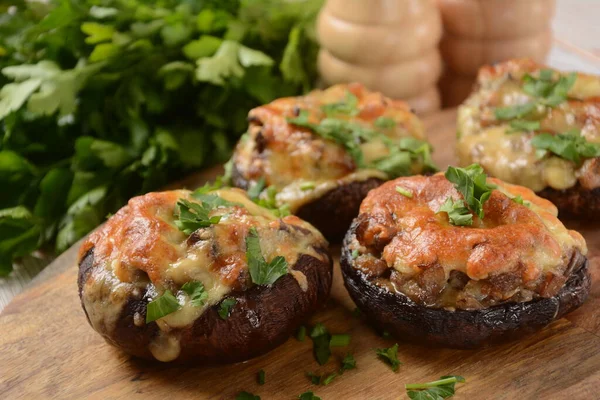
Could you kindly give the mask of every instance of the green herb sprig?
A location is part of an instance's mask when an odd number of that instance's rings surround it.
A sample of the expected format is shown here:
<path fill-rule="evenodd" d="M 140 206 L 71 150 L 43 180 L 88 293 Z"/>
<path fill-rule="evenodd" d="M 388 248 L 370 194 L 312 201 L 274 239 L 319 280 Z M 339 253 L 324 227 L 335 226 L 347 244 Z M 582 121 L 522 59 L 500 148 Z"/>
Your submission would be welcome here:
<path fill-rule="evenodd" d="M 267 263 L 262 254 L 259 237 L 256 228 L 252 227 L 246 237 L 246 253 L 250 275 L 253 283 L 259 285 L 271 285 L 284 275 L 288 274 L 288 264 L 284 257 L 280 256 L 275 257 L 271 261 Z"/>
<path fill-rule="evenodd" d="M 400 364 L 402 365 L 398 358 L 398 345 L 396 342 L 392 347 L 388 348 L 384 348 L 376 349 L 376 353 L 379 359 L 380 359 L 390 366 L 393 372 L 398 372 Z"/>
<path fill-rule="evenodd" d="M 232 297 L 228 297 L 228 298 L 223 299 L 219 307 L 218 314 L 220 318 L 224 320 L 228 319 L 232 309 L 237 303 L 236 299 Z"/>
<path fill-rule="evenodd" d="M 425 383 L 413 384 L 406 384 L 405 387 L 406 388 L 408 397 L 413 400 L 443 400 L 452 397 L 455 393 L 455 387 L 456 383 L 465 383 L 465 379 L 461 376 L 455 375 L 450 375 L 448 376 L 442 376 L 439 380 Z"/>
<path fill-rule="evenodd" d="M 480 219 L 484 218 L 483 204 L 489 199 L 495 186 L 487 183 L 487 176 L 481 166 L 477 164 L 473 164 L 465 168 L 449 167 L 444 175 L 449 181 L 455 184 L 455 188 L 463 195 L 464 201 L 470 210 L 477 215 Z M 456 210 L 456 207 L 452 203 L 452 209 Z"/>
<path fill-rule="evenodd" d="M 150 323 L 159 319 L 180 309 L 181 307 L 177 299 L 170 290 L 166 290 L 162 295 L 156 298 L 147 305 L 146 316 L 146 323 Z"/>
<path fill-rule="evenodd" d="M 596 157 L 600 157 L 600 143 L 593 143 L 589 142 L 581 135 L 581 131 L 577 130 L 572 130 L 565 133 L 553 135 L 546 133 L 539 134 L 532 138 L 531 144 L 536 148 L 541 151 L 540 156 L 542 157 L 548 152 L 556 155 L 562 158 L 578 164 L 584 159 Z"/>

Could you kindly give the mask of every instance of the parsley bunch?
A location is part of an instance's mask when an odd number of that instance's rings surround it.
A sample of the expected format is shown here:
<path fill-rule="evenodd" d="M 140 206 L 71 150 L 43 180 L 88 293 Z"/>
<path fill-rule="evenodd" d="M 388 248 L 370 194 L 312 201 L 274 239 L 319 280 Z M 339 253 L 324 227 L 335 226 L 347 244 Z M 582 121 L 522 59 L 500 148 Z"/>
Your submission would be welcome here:
<path fill-rule="evenodd" d="M 0 275 L 9 274 L 14 258 L 26 255 L 41 247 L 63 251 L 102 222 L 107 214 L 115 211 L 131 197 L 160 187 L 186 172 L 225 160 L 239 134 L 245 131 L 247 110 L 278 97 L 298 94 L 311 88 L 315 75 L 316 44 L 312 22 L 323 0 L 283 2 L 272 0 L 148 0 L 51 0 L 47 2 L 29 2 L 14 0 L 9 7 L 0 5 L 0 183 Z"/>

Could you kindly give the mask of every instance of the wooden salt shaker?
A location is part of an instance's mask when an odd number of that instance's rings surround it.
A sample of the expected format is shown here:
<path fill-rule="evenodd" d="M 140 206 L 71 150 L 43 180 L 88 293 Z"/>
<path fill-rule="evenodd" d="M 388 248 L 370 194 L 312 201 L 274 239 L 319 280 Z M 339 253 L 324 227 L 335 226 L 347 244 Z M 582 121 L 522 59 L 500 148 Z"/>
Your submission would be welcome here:
<path fill-rule="evenodd" d="M 317 31 L 321 47 L 318 60 L 318 66 L 322 79 L 327 85 L 357 81 L 366 85 L 369 89 L 381 92 L 390 97 L 405 100 L 418 112 L 422 114 L 440 109 L 440 97 L 436 85 L 441 73 L 441 59 L 438 46 L 442 31 L 440 15 L 434 0 L 328 0 L 320 13 L 317 24 Z"/>
<path fill-rule="evenodd" d="M 439 47 L 447 69 L 440 84 L 445 107 L 460 104 L 470 92 L 469 88 L 474 81 L 480 67 L 513 58 L 529 57 L 538 62 L 544 62 L 551 48 L 552 43 L 551 22 L 555 8 L 555 0 L 437 0 L 441 11 L 444 27 L 444 36 Z"/>

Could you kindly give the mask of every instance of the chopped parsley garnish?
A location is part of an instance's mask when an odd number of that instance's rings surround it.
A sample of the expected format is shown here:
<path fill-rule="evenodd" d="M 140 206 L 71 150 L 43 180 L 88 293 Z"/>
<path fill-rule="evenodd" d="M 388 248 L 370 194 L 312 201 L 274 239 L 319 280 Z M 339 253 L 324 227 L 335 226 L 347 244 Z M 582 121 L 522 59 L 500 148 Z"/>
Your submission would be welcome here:
<path fill-rule="evenodd" d="M 487 176 L 480 165 L 473 164 L 465 168 L 459 168 L 450 166 L 444 176 L 451 182 L 455 184 L 455 188 L 463 195 L 464 201 L 470 210 L 479 216 L 480 220 L 484 218 L 483 204 L 489 199 L 495 186 L 487 184 Z"/>
<path fill-rule="evenodd" d="M 565 133 L 553 135 L 548 133 L 539 134 L 532 138 L 531 144 L 538 149 L 545 151 L 542 156 L 548 151 L 562 158 L 578 164 L 583 159 L 596 157 L 600 157 L 600 143 L 589 143 L 581 134 L 580 130 L 572 130 Z"/>
<path fill-rule="evenodd" d="M 495 117 L 499 120 L 508 120 L 516 118 L 521 118 L 529 114 L 536 108 L 538 104 L 551 107 L 555 107 L 566 101 L 568 97 L 568 92 L 573 86 L 577 78 L 577 73 L 571 73 L 565 76 L 560 76 L 558 80 L 553 81 L 553 70 L 541 70 L 539 73 L 539 79 L 527 73 L 523 79 L 523 91 L 533 97 L 533 101 L 528 103 L 495 108 Z"/>
<path fill-rule="evenodd" d="M 264 177 L 260 177 L 258 181 L 254 182 L 249 188 L 247 192 L 248 197 L 254 201 L 259 198 L 260 194 L 264 190 L 265 186 L 265 179 Z"/>
<path fill-rule="evenodd" d="M 260 396 L 244 391 L 241 392 L 237 394 L 235 400 L 261 400 Z"/>
<path fill-rule="evenodd" d="M 358 258 L 359 254 L 359 250 L 358 249 L 354 249 L 352 252 L 352 259 L 354 259 Z"/>
<path fill-rule="evenodd" d="M 455 393 L 455 383 L 465 383 L 465 380 L 462 376 L 452 375 L 450 376 L 443 376 L 438 380 L 436 381 L 418 384 L 406 384 L 405 387 L 406 388 L 408 397 L 413 400 L 443 400 L 452 397 Z"/>
<path fill-rule="evenodd" d="M 307 372 L 306 375 L 311 381 L 312 385 L 326 385 L 330 384 L 333 380 L 342 375 L 347 371 L 356 368 L 356 362 L 352 354 L 348 353 L 341 362 L 342 363 L 340 368 L 337 372 L 333 372 L 324 377 L 320 375 L 317 375 L 311 372 Z"/>
<path fill-rule="evenodd" d="M 264 370 L 261 369 L 258 373 L 257 376 L 257 383 L 260 385 L 264 385 L 265 383 L 266 374 Z"/>
<path fill-rule="evenodd" d="M 279 206 L 276 199 L 277 192 L 277 188 L 271 184 L 266 190 L 263 196 L 254 198 L 253 201 L 260 206 L 266 208 L 270 210 L 278 217 L 282 217 L 290 215 L 289 209 L 289 205 L 286 204 Z"/>
<path fill-rule="evenodd" d="M 317 396 L 312 392 L 307 392 L 300 394 L 298 397 L 299 400 L 321 400 L 321 398 Z"/>
<path fill-rule="evenodd" d="M 187 294 L 190 300 L 191 304 L 195 307 L 200 307 L 204 305 L 208 297 L 208 295 L 202 282 L 196 281 L 191 281 L 193 282 L 188 282 L 184 284 L 180 289 Z"/>
<path fill-rule="evenodd" d="M 232 307 L 234 307 L 237 302 L 237 300 L 236 299 L 232 297 L 228 297 L 221 302 L 218 312 L 219 317 L 224 320 L 228 318 L 230 314 Z"/>
<path fill-rule="evenodd" d="M 344 358 L 342 361 L 342 365 L 340 369 L 340 374 L 343 374 L 345 371 L 350 370 L 356 368 L 356 362 L 352 354 L 348 353 Z"/>
<path fill-rule="evenodd" d="M 207 203 L 201 204 L 182 199 L 177 200 L 177 210 L 175 223 L 178 228 L 187 235 L 191 235 L 195 231 L 201 228 L 216 224 L 220 221 L 221 217 L 217 216 L 209 217 L 209 213 L 213 208 L 206 204 Z"/>
<path fill-rule="evenodd" d="M 313 353 L 317 362 L 321 365 L 326 364 L 331 354 L 330 345 L 331 336 L 324 325 L 318 322 L 312 329 L 310 335 L 313 342 Z"/>
<path fill-rule="evenodd" d="M 511 200 L 518 204 L 523 205 L 524 205 L 524 201 L 521 195 L 518 195 L 518 196 L 511 198 Z"/>
<path fill-rule="evenodd" d="M 146 324 L 159 319 L 180 309 L 181 307 L 177 299 L 170 290 L 166 290 L 163 294 L 152 301 L 147 305 L 146 317 Z"/>
<path fill-rule="evenodd" d="M 302 182 L 300 185 L 300 189 L 303 191 L 311 190 L 315 188 L 315 183 L 310 181 L 306 181 L 308 182 Z"/>
<path fill-rule="evenodd" d="M 526 132 L 538 130 L 540 129 L 541 125 L 539 121 L 533 121 L 521 120 L 517 119 L 510 122 L 511 129 L 507 131 L 507 133 L 520 132 L 524 131 Z"/>
<path fill-rule="evenodd" d="M 303 325 L 299 327 L 296 333 L 296 338 L 297 340 L 303 342 L 306 336 L 306 327 Z"/>
<path fill-rule="evenodd" d="M 473 216 L 470 210 L 466 206 L 463 200 L 458 200 L 454 201 L 453 197 L 448 197 L 445 202 L 440 208 L 437 213 L 446 212 L 448 215 L 449 220 L 452 225 L 459 226 L 471 226 L 473 222 Z"/>
<path fill-rule="evenodd" d="M 353 159 L 358 168 L 374 168 L 386 173 L 391 177 L 395 177 L 410 174 L 412 161 L 421 162 L 425 170 L 430 171 L 437 170 L 431 158 L 431 146 L 426 142 L 410 137 L 406 137 L 399 140 L 393 139 L 376 130 L 356 122 L 333 118 L 325 118 L 317 123 L 310 122 L 307 110 L 302 110 L 296 118 L 288 118 L 289 123 L 309 129 L 325 139 L 333 141 L 341 145 Z M 362 143 L 380 139 L 388 150 L 389 154 L 367 165 L 364 160 L 364 155 L 360 147 Z"/>
<path fill-rule="evenodd" d="M 216 190 L 221 189 L 224 185 L 223 181 L 223 177 L 219 176 L 220 177 L 217 177 L 213 183 L 208 182 L 203 185 L 203 186 L 198 188 L 193 192 L 192 193 L 192 197 L 194 197 L 204 195 Z"/>
<path fill-rule="evenodd" d="M 536 103 L 527 103 L 526 104 L 522 104 L 496 108 L 494 112 L 495 116 L 498 120 L 509 120 L 517 118 L 521 118 L 527 115 L 536 108 Z"/>
<path fill-rule="evenodd" d="M 398 371 L 400 365 L 403 365 L 398 359 L 397 352 L 398 354 L 398 344 L 396 343 L 393 347 L 387 348 L 376 349 L 376 353 L 379 358 L 387 364 L 388 364 L 393 371 L 396 372 Z"/>
<path fill-rule="evenodd" d="M 390 129 L 395 127 L 396 126 L 396 122 L 394 119 L 387 117 L 380 116 L 374 121 L 374 125 L 379 128 L 386 129 Z"/>
<path fill-rule="evenodd" d="M 409 190 L 400 186 L 396 186 L 395 190 L 399 193 L 406 197 L 411 198 L 413 198 L 413 193 Z"/>
<path fill-rule="evenodd" d="M 259 237 L 255 227 L 251 227 L 246 238 L 246 254 L 248 262 L 248 267 L 253 284 L 254 283 L 258 285 L 271 285 L 281 277 L 288 273 L 288 264 L 284 257 L 280 256 L 275 257 L 271 261 L 267 263 L 262 254 Z"/>
<path fill-rule="evenodd" d="M 350 343 L 350 335 L 346 334 L 333 334 L 331 337 L 330 342 L 330 346 L 333 347 L 339 347 L 348 346 Z"/>
<path fill-rule="evenodd" d="M 345 99 L 337 102 L 326 104 L 321 106 L 321 110 L 329 117 L 337 115 L 343 115 L 354 116 L 359 113 L 358 107 L 358 98 L 354 94 L 347 90 L 345 97 Z"/>

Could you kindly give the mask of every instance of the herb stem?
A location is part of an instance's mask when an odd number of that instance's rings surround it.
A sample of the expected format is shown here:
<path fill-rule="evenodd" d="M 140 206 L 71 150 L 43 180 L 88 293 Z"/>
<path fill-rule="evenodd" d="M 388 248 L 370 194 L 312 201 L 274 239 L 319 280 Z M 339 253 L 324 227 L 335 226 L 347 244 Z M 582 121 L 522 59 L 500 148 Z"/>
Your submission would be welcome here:
<path fill-rule="evenodd" d="M 458 381 L 456 377 L 450 377 L 448 378 L 442 379 L 435 381 L 424 383 L 408 384 L 404 385 L 407 390 L 412 390 L 425 389 L 433 387 L 441 386 L 446 384 L 457 383 Z"/>

